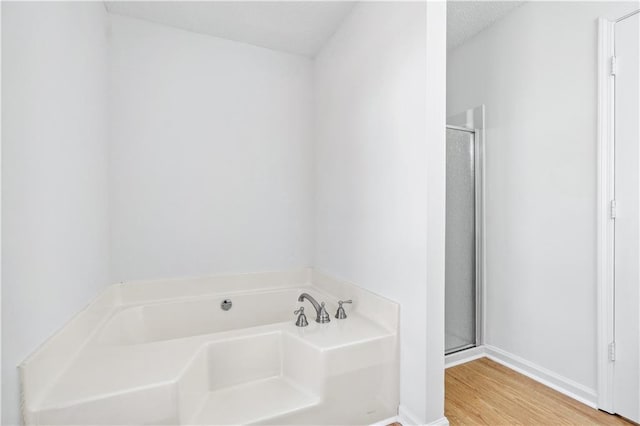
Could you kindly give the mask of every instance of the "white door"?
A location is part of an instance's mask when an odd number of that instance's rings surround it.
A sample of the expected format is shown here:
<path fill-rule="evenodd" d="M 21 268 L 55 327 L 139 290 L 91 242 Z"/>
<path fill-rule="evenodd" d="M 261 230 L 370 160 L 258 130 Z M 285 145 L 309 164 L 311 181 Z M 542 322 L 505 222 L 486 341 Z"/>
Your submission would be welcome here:
<path fill-rule="evenodd" d="M 615 222 L 615 323 L 615 351 L 613 399 L 614 412 L 636 422 L 640 422 L 640 276 L 640 84 L 639 64 L 640 60 L 640 15 L 637 14 L 615 23 L 615 54 L 618 68 L 615 77 L 615 193 L 617 212 Z"/>

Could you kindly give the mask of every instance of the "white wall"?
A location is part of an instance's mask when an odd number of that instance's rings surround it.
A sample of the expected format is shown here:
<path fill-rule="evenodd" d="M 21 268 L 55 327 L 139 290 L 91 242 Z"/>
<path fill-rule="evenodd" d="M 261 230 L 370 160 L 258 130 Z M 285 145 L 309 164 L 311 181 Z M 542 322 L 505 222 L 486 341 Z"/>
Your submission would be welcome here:
<path fill-rule="evenodd" d="M 348 280 L 401 303 L 401 409 L 417 421 L 426 422 L 442 417 L 443 304 L 444 200 L 444 27 L 445 15 L 444 4 L 432 5 L 435 37 L 431 42 L 443 47 L 432 52 L 427 49 L 427 6 L 423 3 L 358 3 L 338 31 L 317 56 L 314 68 L 316 98 L 315 197 L 315 243 L 314 266 L 328 274 Z M 435 72 L 427 70 L 428 54 L 434 55 Z M 429 291 L 436 296 L 426 306 Z M 426 93 L 432 86 L 440 89 L 434 93 Z M 428 255 L 434 266 L 428 270 Z"/>
<path fill-rule="evenodd" d="M 311 61 L 305 58 L 123 17 L 112 15 L 112 43 L 110 47 L 110 99 L 111 129 L 110 162 L 110 200 L 112 277 L 114 281 L 149 278 L 211 275 L 215 273 L 265 271 L 310 265 L 311 246 L 311 184 L 312 102 Z"/>
<path fill-rule="evenodd" d="M 12 3 L 2 2 L 2 340 L 2 424 L 19 423 L 19 383 L 16 366 L 26 356 L 84 306 L 108 281 L 107 163 L 106 90 L 107 84 L 106 11 L 101 3 Z"/>
<path fill-rule="evenodd" d="M 448 55 L 447 111 L 449 115 L 486 103 L 486 239 L 487 343 L 514 354 L 576 382 L 595 392 L 596 382 L 596 96 L 597 17 L 614 17 L 638 7 L 636 3 L 554 2 L 528 2 Z"/>
<path fill-rule="evenodd" d="M 426 189 L 427 199 L 427 296 L 425 307 L 426 319 L 425 325 L 427 346 L 426 353 L 426 421 L 437 421 L 444 416 L 445 391 L 444 382 L 445 282 L 446 163 L 446 34 L 446 1 L 427 2 L 427 26 L 426 39 L 427 43 L 426 96 L 426 107 L 425 122 L 427 137 L 422 143 L 427 145 L 426 150 L 425 166 L 427 173 Z"/>

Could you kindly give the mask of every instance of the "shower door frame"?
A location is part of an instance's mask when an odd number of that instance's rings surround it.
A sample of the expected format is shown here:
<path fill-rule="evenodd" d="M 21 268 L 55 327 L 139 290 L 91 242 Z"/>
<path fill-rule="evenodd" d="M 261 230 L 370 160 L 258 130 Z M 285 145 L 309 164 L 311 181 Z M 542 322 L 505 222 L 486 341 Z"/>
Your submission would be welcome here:
<path fill-rule="evenodd" d="M 484 344 L 485 328 L 485 294 L 484 290 L 485 264 L 485 249 L 484 226 L 485 226 L 484 203 L 484 128 L 478 128 L 472 129 L 462 126 L 447 124 L 446 129 L 461 131 L 473 134 L 474 146 L 474 160 L 475 224 L 475 311 L 475 337 L 474 346 L 457 350 L 446 355 L 449 355 L 478 347 Z M 484 116 L 484 107 L 482 113 Z"/>

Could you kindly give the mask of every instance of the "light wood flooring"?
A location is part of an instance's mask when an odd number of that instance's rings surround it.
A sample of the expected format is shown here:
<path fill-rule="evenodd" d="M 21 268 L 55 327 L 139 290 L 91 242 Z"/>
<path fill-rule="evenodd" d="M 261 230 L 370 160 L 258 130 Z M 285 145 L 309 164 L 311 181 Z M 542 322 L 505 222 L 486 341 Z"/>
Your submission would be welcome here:
<path fill-rule="evenodd" d="M 474 361 L 447 369 L 445 376 L 445 414 L 451 425 L 489 425 L 493 426 L 510 425 L 635 425 L 622 418 L 599 411 L 578 402 L 525 376 L 486 358 L 482 358 Z"/>

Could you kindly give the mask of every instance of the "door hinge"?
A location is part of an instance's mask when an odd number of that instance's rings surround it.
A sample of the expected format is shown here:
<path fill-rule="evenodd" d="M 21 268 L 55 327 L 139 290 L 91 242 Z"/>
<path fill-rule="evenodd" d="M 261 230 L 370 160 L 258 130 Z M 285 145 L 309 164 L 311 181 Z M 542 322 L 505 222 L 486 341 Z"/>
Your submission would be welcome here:
<path fill-rule="evenodd" d="M 615 342 L 611 342 L 608 346 L 609 361 L 615 361 Z"/>
<path fill-rule="evenodd" d="M 611 219 L 615 219 L 617 215 L 617 205 L 616 200 L 611 200 L 610 203 L 610 217 Z"/>
<path fill-rule="evenodd" d="M 610 60 L 610 75 L 615 76 L 617 73 L 618 69 L 618 65 L 616 56 L 612 56 Z"/>

